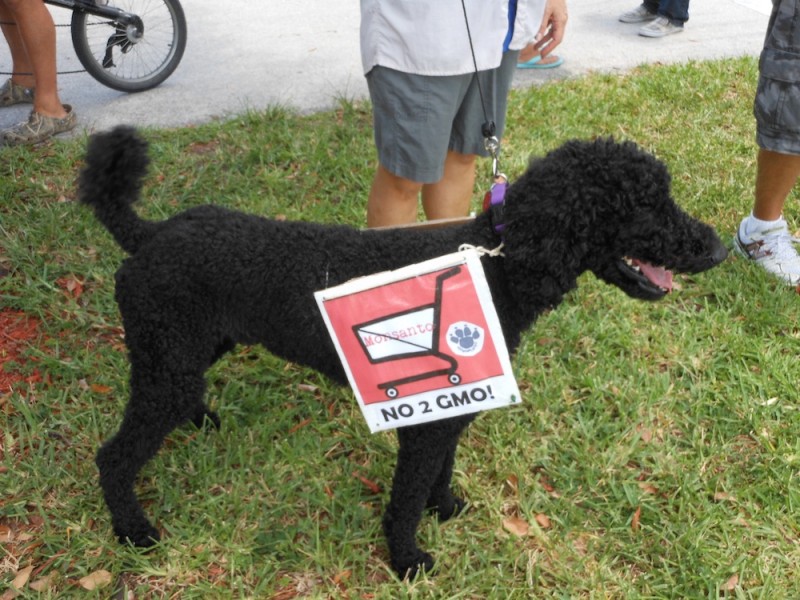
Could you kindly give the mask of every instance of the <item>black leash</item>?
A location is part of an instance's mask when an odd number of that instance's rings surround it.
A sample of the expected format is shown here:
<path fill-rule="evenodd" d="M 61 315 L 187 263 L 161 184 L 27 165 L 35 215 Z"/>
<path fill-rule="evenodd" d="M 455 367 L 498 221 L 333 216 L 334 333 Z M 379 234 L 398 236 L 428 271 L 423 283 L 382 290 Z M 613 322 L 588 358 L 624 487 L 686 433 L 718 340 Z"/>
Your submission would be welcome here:
<path fill-rule="evenodd" d="M 501 234 L 505 228 L 503 214 L 505 193 L 508 185 L 507 178 L 500 170 L 499 159 L 500 143 L 495 134 L 496 130 L 495 122 L 489 118 L 478 70 L 465 2 L 465 0 L 461 1 L 474 69 L 474 76 L 478 88 L 484 120 L 481 130 L 484 140 L 484 146 L 492 159 L 491 186 L 484 196 L 483 205 L 484 211 L 490 211 L 493 227 L 496 233 Z"/>
<path fill-rule="evenodd" d="M 465 4 L 465 0 L 461 0 L 462 7 L 471 54 L 473 62 L 474 71 L 485 122 L 482 126 L 482 133 L 486 139 L 494 137 L 496 129 L 495 122 L 489 119 L 480 79 L 477 73 L 479 73 L 469 24 L 467 12 Z"/>

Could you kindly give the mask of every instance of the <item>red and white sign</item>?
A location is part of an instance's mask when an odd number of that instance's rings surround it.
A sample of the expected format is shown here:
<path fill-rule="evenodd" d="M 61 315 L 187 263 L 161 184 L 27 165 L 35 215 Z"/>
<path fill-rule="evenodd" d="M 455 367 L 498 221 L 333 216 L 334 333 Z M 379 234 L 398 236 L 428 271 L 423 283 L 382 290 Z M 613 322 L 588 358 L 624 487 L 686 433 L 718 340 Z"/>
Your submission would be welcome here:
<path fill-rule="evenodd" d="M 520 395 L 511 367 L 501 329 L 477 251 L 467 250 L 396 270 L 361 278 L 314 294 L 362 411 L 372 432 L 441 419 L 518 403 Z"/>

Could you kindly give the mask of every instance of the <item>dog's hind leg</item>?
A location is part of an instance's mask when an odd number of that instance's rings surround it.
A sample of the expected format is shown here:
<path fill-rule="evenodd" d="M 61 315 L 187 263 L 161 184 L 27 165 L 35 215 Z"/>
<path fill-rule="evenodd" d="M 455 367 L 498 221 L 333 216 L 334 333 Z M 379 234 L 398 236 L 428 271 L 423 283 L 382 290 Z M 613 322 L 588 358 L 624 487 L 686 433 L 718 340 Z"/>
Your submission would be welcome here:
<path fill-rule="evenodd" d="M 124 415 L 119 431 L 101 447 L 97 454 L 96 461 L 100 474 L 100 483 L 106 502 L 111 513 L 114 532 L 122 543 L 128 542 L 141 547 L 149 547 L 159 540 L 159 534 L 146 517 L 133 489 L 137 475 L 146 462 L 156 454 L 167 435 L 180 424 L 194 417 L 197 404 L 201 402 L 205 387 L 202 371 L 192 374 L 150 373 L 145 369 L 133 368 L 131 378 L 131 398 Z"/>

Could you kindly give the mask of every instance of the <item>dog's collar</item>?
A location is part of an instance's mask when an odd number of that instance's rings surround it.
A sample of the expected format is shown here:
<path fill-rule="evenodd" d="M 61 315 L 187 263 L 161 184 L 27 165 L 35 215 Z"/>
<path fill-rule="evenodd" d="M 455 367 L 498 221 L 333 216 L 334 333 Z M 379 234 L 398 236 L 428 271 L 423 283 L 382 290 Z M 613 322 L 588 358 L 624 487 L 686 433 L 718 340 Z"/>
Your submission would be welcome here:
<path fill-rule="evenodd" d="M 493 230 L 502 237 L 503 232 L 506 227 L 504 219 L 504 200 L 508 185 L 507 180 L 502 176 L 497 178 L 484 198 L 483 207 L 484 211 L 488 211 Z"/>

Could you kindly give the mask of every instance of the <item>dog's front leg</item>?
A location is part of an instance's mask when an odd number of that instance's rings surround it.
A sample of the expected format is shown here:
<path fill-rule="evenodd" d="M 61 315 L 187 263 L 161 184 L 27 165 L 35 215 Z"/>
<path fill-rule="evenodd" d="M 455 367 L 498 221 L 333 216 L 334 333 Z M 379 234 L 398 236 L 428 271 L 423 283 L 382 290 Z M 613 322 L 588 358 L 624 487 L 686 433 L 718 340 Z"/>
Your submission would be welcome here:
<path fill-rule="evenodd" d="M 435 423 L 402 428 L 398 431 L 399 449 L 389 505 L 384 516 L 383 525 L 389 548 L 392 566 L 399 576 L 413 578 L 420 570 L 429 571 L 433 568 L 434 561 L 430 554 L 420 549 L 416 543 L 416 532 L 423 513 L 430 500 L 434 500 L 440 510 L 447 510 L 448 506 L 440 506 L 439 502 L 454 505 L 455 501 L 449 491 L 449 485 L 455 448 L 460 432 L 467 422 L 452 419 Z M 446 494 L 442 491 L 445 486 L 448 490 Z M 451 507 L 450 516 L 455 512 Z"/>

